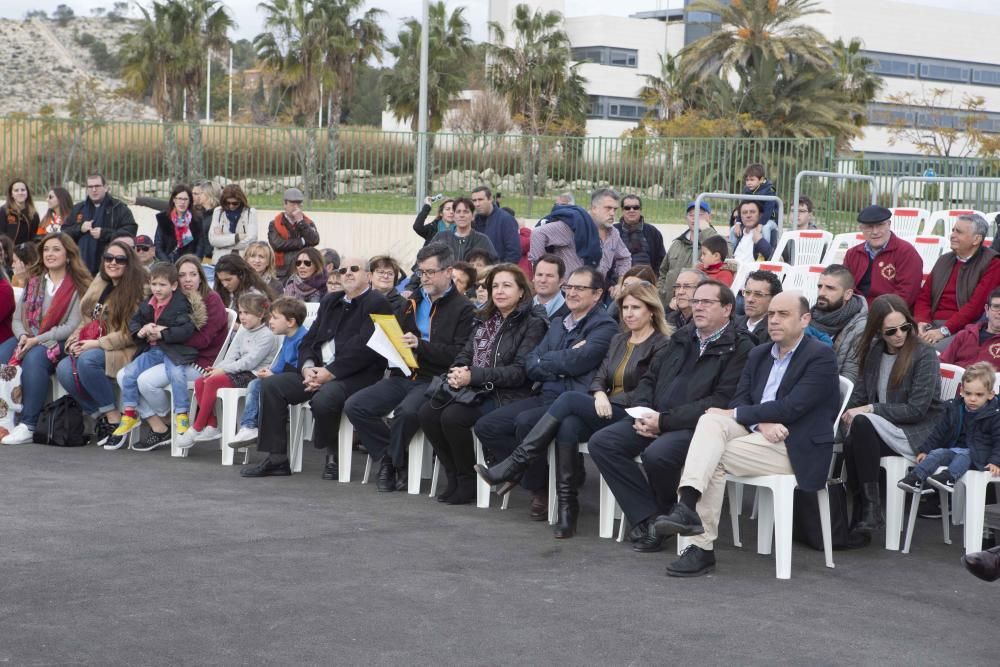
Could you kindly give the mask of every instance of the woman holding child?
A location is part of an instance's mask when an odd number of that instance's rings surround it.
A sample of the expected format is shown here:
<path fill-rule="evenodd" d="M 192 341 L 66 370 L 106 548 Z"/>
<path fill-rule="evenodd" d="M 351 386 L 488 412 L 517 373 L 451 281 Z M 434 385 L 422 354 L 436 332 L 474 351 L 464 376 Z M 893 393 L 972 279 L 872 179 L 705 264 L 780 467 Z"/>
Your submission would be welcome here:
<path fill-rule="evenodd" d="M 31 443 L 36 423 L 47 394 L 50 377 L 62 352 L 63 344 L 81 321 L 80 299 L 90 285 L 91 276 L 82 262 L 76 243 L 64 232 L 45 235 L 41 241 L 41 259 L 27 269 L 27 282 L 17 307 L 12 325 L 14 337 L 0 345 L 0 362 L 21 364 L 22 368 L 23 407 L 17 427 L 1 441 L 4 445 Z"/>
<path fill-rule="evenodd" d="M 128 328 L 129 321 L 143 299 L 146 288 L 146 273 L 133 249 L 122 240 L 111 241 L 104 252 L 100 270 L 81 299 L 79 324 L 66 340 L 65 348 L 66 356 L 57 364 L 56 375 L 61 385 L 80 405 L 82 409 L 96 419 L 95 434 L 96 444 L 102 445 L 118 426 L 121 416 L 116 405 L 114 378 L 120 369 L 130 362 L 135 352 L 135 342 Z"/>
<path fill-rule="evenodd" d="M 939 361 L 934 349 L 920 340 L 916 323 L 905 302 L 898 295 L 888 294 L 876 298 L 871 305 L 866 326 L 859 343 L 859 377 L 841 421 L 849 430 L 845 443 L 847 476 L 855 497 L 852 544 L 868 544 L 873 531 L 884 525 L 879 482 L 879 459 L 883 456 L 903 456 L 912 460 L 920 447 L 930 434 L 941 411 Z"/>

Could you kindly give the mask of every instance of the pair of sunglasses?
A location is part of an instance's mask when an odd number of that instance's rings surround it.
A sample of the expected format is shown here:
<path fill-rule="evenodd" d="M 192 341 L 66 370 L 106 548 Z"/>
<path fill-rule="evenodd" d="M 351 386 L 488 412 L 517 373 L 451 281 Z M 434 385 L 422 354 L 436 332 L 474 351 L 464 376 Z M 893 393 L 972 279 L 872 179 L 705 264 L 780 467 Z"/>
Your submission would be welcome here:
<path fill-rule="evenodd" d="M 908 333 L 912 331 L 913 327 L 910 323 L 906 323 L 897 327 L 892 327 L 885 329 L 882 333 L 883 336 L 893 336 L 899 331 L 904 333 Z"/>
<path fill-rule="evenodd" d="M 312 264 L 311 260 L 305 259 L 307 260 L 297 260 L 295 263 L 296 267 L 301 266 L 311 267 L 313 265 Z"/>
<path fill-rule="evenodd" d="M 354 273 L 360 272 L 362 269 L 362 267 L 355 265 L 340 268 L 336 270 L 340 275 L 344 275 L 349 272 Z"/>
<path fill-rule="evenodd" d="M 109 253 L 103 255 L 103 262 L 110 264 L 115 264 L 119 265 L 124 266 L 128 264 L 128 257 L 125 255 L 113 255 Z"/>

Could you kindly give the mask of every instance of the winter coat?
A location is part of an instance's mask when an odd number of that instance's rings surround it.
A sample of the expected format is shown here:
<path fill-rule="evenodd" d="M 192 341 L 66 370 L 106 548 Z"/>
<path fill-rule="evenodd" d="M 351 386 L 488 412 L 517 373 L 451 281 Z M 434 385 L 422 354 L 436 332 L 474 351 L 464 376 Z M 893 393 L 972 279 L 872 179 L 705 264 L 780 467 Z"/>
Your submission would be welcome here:
<path fill-rule="evenodd" d="M 317 366 L 323 363 L 322 345 L 332 339 L 334 343 L 334 361 L 326 366 L 336 379 L 357 381 L 361 384 L 373 384 L 383 377 L 387 360 L 366 345 L 374 332 L 373 314 L 392 315 L 391 308 L 383 295 L 372 288 L 348 302 L 344 292 L 335 292 L 327 295 L 322 301 L 315 320 L 301 341 L 298 352 L 298 362 L 301 369 L 308 363 Z"/>
<path fill-rule="evenodd" d="M 569 332 L 564 325 L 565 318 L 553 319 L 543 340 L 527 357 L 526 366 L 528 377 L 538 383 L 544 394 L 557 395 L 567 391 L 588 392 L 597 369 L 607 354 L 612 339 L 618 330 L 618 326 L 601 305 L 595 305 Z M 581 347 L 573 349 L 581 340 L 586 342 Z"/>
<path fill-rule="evenodd" d="M 721 282 L 731 288 L 736 273 L 738 270 L 738 263 L 732 260 L 725 260 L 717 264 L 707 265 L 700 263 L 696 267 L 705 273 L 708 279 L 715 280 Z"/>
<path fill-rule="evenodd" d="M 859 369 L 859 377 L 847 406 L 848 409 L 864 405 L 873 404 L 873 413 L 886 419 L 901 429 L 914 448 L 929 436 L 942 409 L 940 394 L 940 361 L 934 348 L 921 342 L 913 355 L 911 365 L 898 387 L 888 386 L 887 399 L 884 403 L 879 402 L 878 383 L 881 360 L 885 352 L 885 342 L 880 338 L 873 343 L 863 368 Z"/>
<path fill-rule="evenodd" d="M 664 259 L 659 268 L 657 285 L 659 293 L 664 304 L 669 304 L 673 296 L 673 286 L 679 274 L 685 269 L 693 267 L 697 262 L 693 262 L 693 249 L 690 237 L 690 229 L 686 231 L 674 239 L 667 251 Z M 701 241 L 712 236 L 718 236 L 718 232 L 710 226 L 706 229 L 699 229 L 699 251 Z"/>
<path fill-rule="evenodd" d="M 627 408 L 632 406 L 634 392 L 641 379 L 648 370 L 654 358 L 668 346 L 670 338 L 656 331 L 640 344 L 634 347 L 625 367 L 623 375 L 623 391 L 615 396 L 610 395 L 614 384 L 614 376 L 625 355 L 631 332 L 625 331 L 617 334 L 612 340 L 608 352 L 594 376 L 590 386 L 590 393 L 601 391 L 607 393 L 612 404 Z"/>
<path fill-rule="evenodd" d="M 699 419 L 709 407 L 726 408 L 734 395 L 748 354 L 756 345 L 750 334 L 730 324 L 718 339 L 709 344 L 701 355 L 694 325 L 690 324 L 674 332 L 665 349 L 654 358 L 648 372 L 641 379 L 633 393 L 633 405 L 651 408 L 660 413 L 659 424 L 661 432 L 694 429 Z M 668 404 L 671 385 L 682 370 L 687 358 L 697 358 L 693 369 L 683 381 L 687 401 L 680 404 Z"/>
<path fill-rule="evenodd" d="M 464 261 L 467 254 L 474 249 L 483 250 L 489 253 L 491 261 L 496 261 L 497 253 L 491 241 L 486 235 L 470 229 L 468 235 L 464 237 L 459 237 L 454 229 L 436 234 L 430 242 L 442 242 L 450 248 L 456 261 Z"/>
<path fill-rule="evenodd" d="M 205 309 L 206 317 L 203 324 L 197 324 L 197 331 L 186 341 L 187 345 L 192 347 L 199 353 L 194 363 L 202 368 L 211 367 L 215 362 L 221 349 L 228 337 L 228 314 L 220 296 L 213 290 L 209 290 L 203 302 Z M 200 298 L 200 293 L 186 293 L 194 306 Z"/>
<path fill-rule="evenodd" d="M 33 239 L 40 224 L 40 219 L 37 212 L 29 219 L 24 211 L 19 214 L 9 211 L 7 205 L 3 204 L 0 208 L 0 234 L 8 236 L 15 246 Z"/>
<path fill-rule="evenodd" d="M 868 309 L 867 302 L 862 294 L 854 294 L 851 299 L 859 302 L 861 308 L 836 332 L 825 332 L 833 334 L 833 348 L 836 354 L 838 370 L 838 374 L 856 384 L 858 375 L 858 355 L 860 348 L 860 340 L 867 323 Z M 826 331 L 817 327 L 817 316 L 822 317 L 826 315 L 813 308 L 813 323 L 809 328 L 817 328 L 821 331 Z"/>
<path fill-rule="evenodd" d="M 424 245 L 427 245 L 438 233 L 454 228 L 453 224 L 444 223 L 442 219 L 435 217 L 430 223 L 426 222 L 431 210 L 431 205 L 425 204 L 421 209 L 413 223 L 412 230 L 424 239 Z"/>
<path fill-rule="evenodd" d="M 913 312 L 914 317 L 918 322 L 931 323 L 937 320 L 945 320 L 945 325 L 952 333 L 957 332 L 969 324 L 978 321 L 982 314 L 990 293 L 1000 282 L 1000 258 L 992 249 L 981 246 L 966 263 L 959 265 L 953 295 L 959 309 L 946 318 L 938 310 L 941 298 L 949 282 L 953 270 L 958 262 L 954 252 L 945 253 L 937 260 L 918 297 Z"/>
<path fill-rule="evenodd" d="M 855 281 L 855 291 L 864 294 L 869 305 L 877 297 L 883 294 L 898 294 L 912 309 L 920 291 L 923 272 L 923 262 L 913 245 L 891 233 L 890 239 L 872 261 L 868 255 L 864 243 L 851 247 L 844 256 L 843 265 L 851 271 Z M 862 291 L 862 281 L 870 266 L 870 282 L 866 290 Z"/>
<path fill-rule="evenodd" d="M 918 452 L 929 453 L 935 449 L 968 448 L 974 470 L 984 470 L 987 464 L 1000 465 L 1000 398 L 995 397 L 977 411 L 966 413 L 965 418 L 972 420 L 964 442 L 958 441 L 962 431 L 962 416 L 964 401 L 960 396 L 944 403 L 942 412 L 927 439 L 914 448 Z"/>
<path fill-rule="evenodd" d="M 122 330 L 111 330 L 111 324 L 108 319 L 107 311 L 103 310 L 101 315 L 102 323 L 102 331 L 107 332 L 96 340 L 105 354 L 105 373 L 108 377 L 115 378 L 120 369 L 129 363 L 135 355 L 136 343 L 131 334 L 127 322 Z M 100 297 L 108 283 L 98 274 L 94 278 L 81 300 L 80 308 L 81 312 L 81 322 L 66 341 L 67 349 L 79 339 L 80 332 L 92 321 L 91 315 Z M 141 302 L 135 304 L 138 309 Z"/>
<path fill-rule="evenodd" d="M 210 247 L 205 249 L 206 255 L 211 253 L 212 263 L 216 263 L 224 256 L 235 252 L 241 255 L 248 246 L 257 240 L 258 231 L 257 214 L 256 208 L 244 207 L 236 224 L 234 233 L 229 232 L 230 224 L 223 207 L 219 206 L 214 209 L 208 223 L 207 236 Z"/>
<path fill-rule="evenodd" d="M 494 247 L 500 262 L 517 264 L 521 256 L 519 234 L 518 230 L 519 226 L 515 218 L 506 211 L 495 205 L 488 216 L 475 215 L 473 229 L 488 236 Z"/>
<path fill-rule="evenodd" d="M 166 327 L 161 333 L 162 338 L 154 342 L 171 361 L 178 365 L 193 364 L 199 352 L 186 341 L 208 320 L 203 301 L 197 293 L 187 295 L 178 289 L 174 291 L 169 301 L 158 318 L 154 318 L 154 308 L 149 299 L 140 304 L 137 311 L 129 321 L 128 329 L 136 345 L 135 357 L 149 350 L 151 346 L 148 339 L 137 335 L 138 331 L 147 324 L 152 323 Z"/>
<path fill-rule="evenodd" d="M 290 268 L 293 268 L 296 253 L 306 247 L 316 247 L 319 243 L 319 233 L 313 221 L 307 217 L 293 224 L 281 213 L 268 224 L 267 240 L 275 252 L 276 272 L 278 277 L 283 280 L 288 276 Z M 280 219 L 287 234 L 287 239 L 279 232 L 277 224 Z"/>
<path fill-rule="evenodd" d="M 193 214 L 189 227 L 192 237 L 191 241 L 182 246 L 178 247 L 174 229 L 176 225 L 171 221 L 169 211 L 156 214 L 157 227 L 154 236 L 154 246 L 157 259 L 161 261 L 174 262 L 183 255 L 192 254 L 198 257 L 202 257 L 202 243 L 203 231 L 201 218 Z"/>
<path fill-rule="evenodd" d="M 92 274 L 96 274 L 100 268 L 100 259 L 108 243 L 113 239 L 120 236 L 135 236 L 138 231 L 138 226 L 129 207 L 123 202 L 107 195 L 101 205 L 108 207 L 105 213 L 100 228 L 100 233 L 92 261 L 84 261 Z M 84 235 L 89 236 L 89 232 L 81 232 L 81 226 L 86 222 L 84 213 L 87 203 L 86 199 L 74 205 L 63 225 L 62 232 L 68 234 L 79 246 Z M 86 257 L 87 255 L 81 247 L 81 256 Z"/>
<path fill-rule="evenodd" d="M 502 323 L 489 351 L 491 361 L 488 367 L 477 367 L 472 365 L 475 351 L 483 331 L 483 321 L 477 317 L 474 331 L 452 365 L 469 367 L 471 378 L 470 385 L 478 388 L 491 386 L 499 404 L 505 404 L 527 397 L 530 393 L 530 386 L 525 369 L 525 361 L 529 352 L 537 346 L 546 334 L 549 323 L 541 306 L 532 306 L 530 301 L 517 307 Z"/>
<path fill-rule="evenodd" d="M 768 324 L 766 315 L 757 322 L 752 331 L 748 329 L 748 316 L 744 315 L 735 317 L 735 322 L 738 329 L 749 332 L 756 344 L 771 343 L 768 331 Z"/>
<path fill-rule="evenodd" d="M 649 258 L 647 262 L 638 261 L 636 253 L 632 255 L 632 265 L 647 263 L 658 277 L 660 268 L 666 256 L 666 251 L 662 234 L 654 225 L 645 221 L 643 217 L 640 217 L 640 228 L 648 249 Z M 629 246 L 623 217 L 613 225 L 619 232 L 627 247 Z"/>
<path fill-rule="evenodd" d="M 419 367 L 415 370 L 416 376 L 428 380 L 447 371 L 470 337 L 474 324 L 475 307 L 464 295 L 458 293 L 453 286 L 431 305 L 429 340 L 423 340 L 416 319 L 416 311 L 424 297 L 420 290 L 414 291 L 400 320 L 403 331 L 415 334 L 419 339 L 418 347 L 414 351 Z"/>
<path fill-rule="evenodd" d="M 966 368 L 974 363 L 981 361 L 988 361 L 1000 372 L 1000 333 L 991 335 L 980 345 L 980 333 L 988 326 L 987 322 L 977 322 L 968 325 L 956 334 L 946 350 L 942 353 L 940 358 L 941 362 L 957 365 Z"/>

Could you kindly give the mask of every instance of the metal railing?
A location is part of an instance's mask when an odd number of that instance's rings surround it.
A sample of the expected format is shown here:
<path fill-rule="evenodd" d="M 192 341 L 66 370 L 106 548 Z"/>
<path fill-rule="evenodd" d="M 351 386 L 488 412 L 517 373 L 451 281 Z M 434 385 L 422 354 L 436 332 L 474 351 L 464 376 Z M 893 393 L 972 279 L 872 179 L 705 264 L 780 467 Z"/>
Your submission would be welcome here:
<path fill-rule="evenodd" d="M 848 181 L 867 182 L 871 187 L 871 204 L 876 204 L 878 200 L 878 195 L 876 182 L 874 177 L 869 175 L 851 174 L 846 174 L 834 172 L 816 171 L 803 171 L 796 174 L 793 195 L 791 201 L 796 210 L 796 214 L 792 218 L 793 222 L 789 229 L 793 229 L 797 226 L 797 209 L 800 197 L 802 180 L 805 177 L 818 177 L 827 179 L 827 193 L 834 191 L 830 181 Z M 780 224 L 778 229 L 781 230 Z"/>
<path fill-rule="evenodd" d="M 734 194 L 711 192 L 703 192 L 698 194 L 694 202 L 694 209 L 697 223 L 693 225 L 692 243 L 693 261 L 692 265 L 696 267 L 700 260 L 699 255 L 700 251 L 699 242 L 699 225 L 697 219 L 703 198 L 742 201 L 776 202 L 778 211 L 777 224 L 779 230 L 783 229 L 784 212 L 783 203 L 780 197 L 770 195 Z M 760 221 L 761 225 L 768 221 Z"/>

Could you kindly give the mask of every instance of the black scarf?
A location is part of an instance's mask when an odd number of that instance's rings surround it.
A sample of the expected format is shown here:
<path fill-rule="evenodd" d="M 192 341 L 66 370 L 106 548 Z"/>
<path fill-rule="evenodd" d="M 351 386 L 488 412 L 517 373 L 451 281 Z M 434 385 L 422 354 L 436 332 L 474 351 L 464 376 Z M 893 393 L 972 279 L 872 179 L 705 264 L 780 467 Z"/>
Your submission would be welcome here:
<path fill-rule="evenodd" d="M 813 307 L 811 325 L 815 328 L 833 338 L 861 311 L 864 298 L 854 294 L 842 307 L 826 313 Z"/>
<path fill-rule="evenodd" d="M 229 233 L 232 234 L 236 233 L 237 225 L 244 209 L 241 207 L 235 210 L 224 209 L 224 213 L 229 223 Z"/>
<path fill-rule="evenodd" d="M 81 234 L 78 244 L 82 261 L 92 273 L 96 273 L 100 266 L 100 242 L 88 232 Z M 84 221 L 91 220 L 93 228 L 103 227 L 107 211 L 110 207 L 111 197 L 106 194 L 100 205 L 95 205 L 92 199 L 87 198 L 82 210 Z"/>

